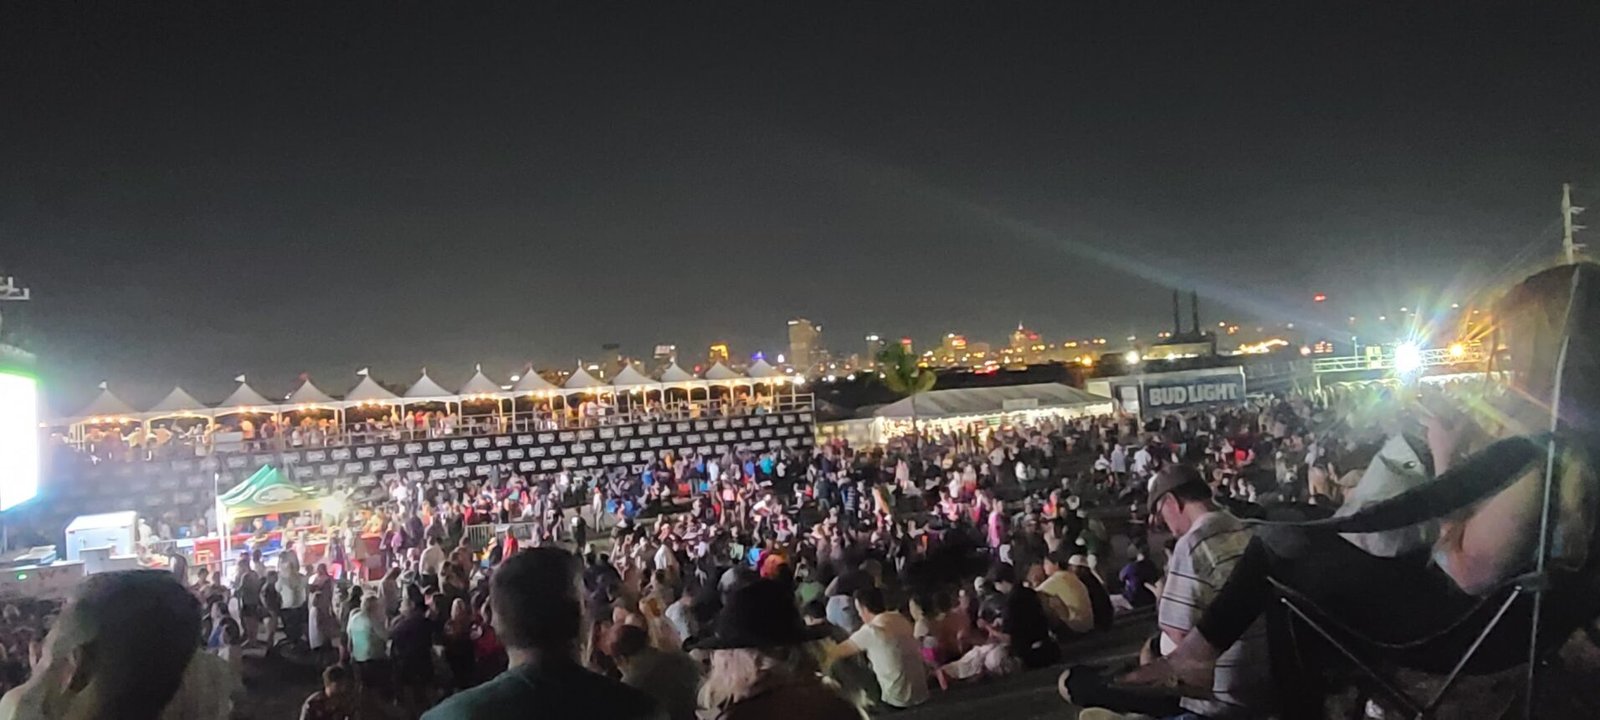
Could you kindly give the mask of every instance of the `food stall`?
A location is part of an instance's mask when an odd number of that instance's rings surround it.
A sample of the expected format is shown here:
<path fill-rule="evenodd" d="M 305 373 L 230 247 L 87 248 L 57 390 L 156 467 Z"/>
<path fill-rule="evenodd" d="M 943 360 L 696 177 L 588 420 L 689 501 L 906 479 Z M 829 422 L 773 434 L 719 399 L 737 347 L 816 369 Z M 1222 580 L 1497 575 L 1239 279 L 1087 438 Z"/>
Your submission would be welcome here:
<path fill-rule="evenodd" d="M 346 504 L 344 496 L 319 487 L 294 484 L 275 467 L 264 465 L 247 479 L 217 497 L 218 513 L 223 534 L 216 550 L 222 565 L 230 565 L 239 554 L 257 549 L 261 550 L 264 560 L 271 566 L 287 541 L 294 541 L 303 564 L 308 567 L 325 560 L 329 545 L 329 533 Z M 202 559 L 211 554 L 210 544 L 197 541 L 195 563 L 214 565 L 218 562 Z"/>

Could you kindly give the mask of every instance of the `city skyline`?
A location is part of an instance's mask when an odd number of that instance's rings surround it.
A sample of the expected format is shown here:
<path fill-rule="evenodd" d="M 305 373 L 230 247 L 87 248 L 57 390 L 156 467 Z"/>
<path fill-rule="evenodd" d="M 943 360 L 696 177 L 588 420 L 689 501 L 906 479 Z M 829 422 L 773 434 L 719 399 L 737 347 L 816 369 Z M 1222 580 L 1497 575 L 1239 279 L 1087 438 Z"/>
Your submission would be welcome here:
<path fill-rule="evenodd" d="M 1283 323 L 1317 291 L 1358 317 L 1495 284 L 1560 256 L 1560 187 L 1571 181 L 1574 204 L 1596 206 L 1600 190 L 1600 64 L 1590 61 L 1600 5 L 1558 2 L 1526 13 L 1364 2 L 1342 7 L 1157 5 L 1104 9 L 1070 2 L 1018 5 L 635 7 L 622 14 L 596 4 L 463 13 L 443 6 L 375 14 L 354 6 L 171 9 L 139 0 L 102 7 L 23 2 L 0 9 L 0 92 L 20 112 L 0 113 L 0 270 L 32 288 L 33 300 L 6 309 L 5 332 L 38 355 L 40 376 L 54 394 L 84 392 L 103 379 L 150 397 L 180 383 L 211 397 L 239 372 L 284 386 L 301 373 L 332 380 L 369 365 L 380 377 L 411 378 L 423 366 L 462 376 L 473 368 L 564 367 L 610 343 L 639 358 L 665 342 L 698 356 L 717 340 L 741 354 L 787 352 L 786 320 L 803 316 L 825 327 L 822 343 L 839 357 L 864 352 L 867 333 L 931 348 L 950 332 L 999 348 L 1019 320 L 1047 339 L 1143 336 L 1166 329 L 1171 288 L 1198 290 L 1210 322 Z"/>

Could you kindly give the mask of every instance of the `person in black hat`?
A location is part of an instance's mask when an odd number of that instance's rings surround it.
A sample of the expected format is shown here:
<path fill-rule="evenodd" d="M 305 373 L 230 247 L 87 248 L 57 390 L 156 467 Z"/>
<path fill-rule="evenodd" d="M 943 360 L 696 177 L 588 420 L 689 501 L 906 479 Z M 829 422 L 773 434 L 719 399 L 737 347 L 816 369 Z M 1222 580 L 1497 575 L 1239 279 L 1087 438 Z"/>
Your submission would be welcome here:
<path fill-rule="evenodd" d="M 696 648 L 712 651 L 710 671 L 700 689 L 701 717 L 722 720 L 857 720 L 866 716 L 819 680 L 819 664 L 806 644 L 827 637 L 827 627 L 807 626 L 794 606 L 791 589 L 776 581 L 761 579 L 730 592 L 712 635 L 695 643 Z"/>

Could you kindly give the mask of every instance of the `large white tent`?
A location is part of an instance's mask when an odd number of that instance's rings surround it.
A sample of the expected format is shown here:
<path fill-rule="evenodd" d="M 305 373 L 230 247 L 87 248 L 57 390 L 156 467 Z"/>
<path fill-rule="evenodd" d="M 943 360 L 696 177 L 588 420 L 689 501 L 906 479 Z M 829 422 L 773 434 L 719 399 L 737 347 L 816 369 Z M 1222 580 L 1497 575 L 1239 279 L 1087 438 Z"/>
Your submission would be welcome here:
<path fill-rule="evenodd" d="M 180 387 L 175 388 L 143 414 L 147 417 L 161 417 L 177 415 L 191 415 L 210 414 L 211 409 L 198 401 Z"/>
<path fill-rule="evenodd" d="M 513 384 L 512 392 L 519 395 L 527 395 L 552 392 L 560 389 L 555 385 L 551 383 L 534 370 L 529 369 Z"/>
<path fill-rule="evenodd" d="M 719 361 L 706 371 L 704 375 L 705 379 L 711 381 L 727 381 L 731 380 L 742 379 L 743 376 L 729 368 Z"/>
<path fill-rule="evenodd" d="M 606 383 L 596 378 L 580 367 L 566 380 L 562 387 L 565 389 L 574 390 L 590 389 L 600 387 L 605 387 Z"/>
<path fill-rule="evenodd" d="M 1041 383 L 1024 385 L 936 390 L 920 393 L 893 403 L 881 406 L 871 413 L 874 418 L 911 419 L 915 407 L 915 416 L 924 420 L 944 418 L 989 416 L 1018 412 L 1041 410 L 1085 411 L 1091 414 L 1110 412 L 1112 400 L 1071 386 L 1055 383 Z"/>
<path fill-rule="evenodd" d="M 420 377 L 405 391 L 404 396 L 407 400 L 424 401 L 440 401 L 457 402 L 459 398 L 456 393 L 452 393 L 441 386 L 428 375 L 425 368 Z"/>
<path fill-rule="evenodd" d="M 762 358 L 755 361 L 747 370 L 747 375 L 751 378 L 769 378 L 781 376 L 782 372 Z"/>
<path fill-rule="evenodd" d="M 115 416 L 123 416 L 135 414 L 133 408 L 110 391 L 107 383 L 101 383 L 100 392 L 92 401 L 77 413 L 77 417 L 84 418 Z"/>
<path fill-rule="evenodd" d="M 284 403 L 294 405 L 328 405 L 335 404 L 333 398 L 315 386 L 308 377 L 293 391 L 287 397 Z"/>
<path fill-rule="evenodd" d="M 270 401 L 248 384 L 244 377 L 240 376 L 237 380 L 240 384 L 226 399 L 215 408 L 216 414 L 225 414 L 244 411 L 258 411 L 278 404 Z"/>
<path fill-rule="evenodd" d="M 479 395 L 497 395 L 503 392 L 501 386 L 485 376 L 480 365 L 475 367 L 475 373 L 458 390 L 459 394 L 464 396 Z"/>
<path fill-rule="evenodd" d="M 656 385 L 657 381 L 640 372 L 630 364 L 619 372 L 615 378 L 613 378 L 612 385 L 619 387 L 627 387 L 649 385 Z"/>
<path fill-rule="evenodd" d="M 697 379 L 690 373 L 684 370 L 674 362 L 662 373 L 660 380 L 663 383 L 681 383 L 692 382 Z"/>
<path fill-rule="evenodd" d="M 379 384 L 368 375 L 363 375 L 361 380 L 345 395 L 344 400 L 347 405 L 354 405 L 363 403 L 390 402 L 398 399 L 395 394 Z"/>

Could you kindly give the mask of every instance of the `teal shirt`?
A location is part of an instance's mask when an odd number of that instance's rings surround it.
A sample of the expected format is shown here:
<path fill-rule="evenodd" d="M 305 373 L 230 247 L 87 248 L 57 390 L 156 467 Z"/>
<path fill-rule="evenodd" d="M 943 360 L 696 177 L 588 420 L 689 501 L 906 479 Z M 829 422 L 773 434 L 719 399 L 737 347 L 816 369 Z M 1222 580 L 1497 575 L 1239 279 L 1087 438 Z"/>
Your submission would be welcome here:
<path fill-rule="evenodd" d="M 347 623 L 346 633 L 349 639 L 351 657 L 354 662 L 364 662 L 384 659 L 386 655 L 386 629 L 380 624 L 375 626 L 362 610 L 352 611 Z"/>

